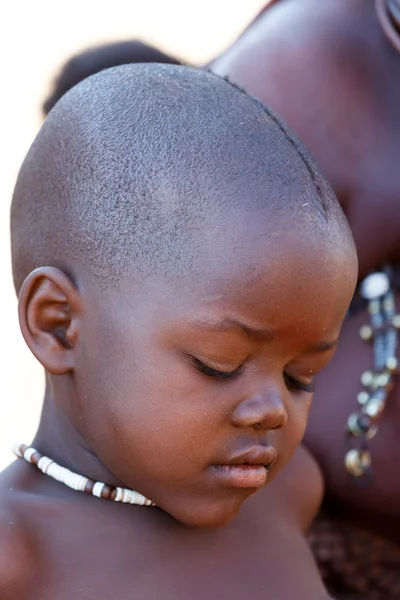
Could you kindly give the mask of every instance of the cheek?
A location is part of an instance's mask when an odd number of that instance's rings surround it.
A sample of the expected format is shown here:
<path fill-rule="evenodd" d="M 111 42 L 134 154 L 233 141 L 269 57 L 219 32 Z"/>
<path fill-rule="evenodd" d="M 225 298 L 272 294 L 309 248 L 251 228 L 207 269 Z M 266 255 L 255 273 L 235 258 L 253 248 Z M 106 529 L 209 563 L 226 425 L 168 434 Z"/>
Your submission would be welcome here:
<path fill-rule="evenodd" d="M 288 427 L 289 429 L 287 433 L 288 443 L 288 448 L 289 446 L 292 454 L 301 442 L 305 434 L 310 410 L 312 402 L 312 394 L 308 394 L 301 397 L 292 399 L 290 411 L 288 415 Z"/>
<path fill-rule="evenodd" d="M 88 431 L 85 436 L 89 438 L 94 450 L 114 473 L 127 482 L 133 473 L 159 480 L 167 479 L 177 482 L 191 475 L 194 471 L 202 469 L 212 459 L 217 441 L 228 419 L 229 409 L 228 402 L 208 391 L 209 386 L 199 385 L 199 376 L 183 361 L 168 353 L 145 348 L 142 343 L 139 354 L 130 346 L 108 346 L 108 353 L 90 353 L 86 358 L 86 370 L 90 367 L 90 372 L 100 373 L 91 383 L 84 377 L 79 383 L 79 396 L 94 408 L 94 418 L 87 423 Z"/>
<path fill-rule="evenodd" d="M 303 399 L 291 399 L 289 406 L 287 407 L 288 417 L 287 423 L 283 429 L 274 431 L 277 438 L 277 444 L 279 451 L 279 456 L 274 468 L 273 477 L 284 467 L 294 454 L 301 442 L 304 436 L 308 420 L 309 411 L 311 406 L 312 395 L 308 395 L 308 397 Z"/>

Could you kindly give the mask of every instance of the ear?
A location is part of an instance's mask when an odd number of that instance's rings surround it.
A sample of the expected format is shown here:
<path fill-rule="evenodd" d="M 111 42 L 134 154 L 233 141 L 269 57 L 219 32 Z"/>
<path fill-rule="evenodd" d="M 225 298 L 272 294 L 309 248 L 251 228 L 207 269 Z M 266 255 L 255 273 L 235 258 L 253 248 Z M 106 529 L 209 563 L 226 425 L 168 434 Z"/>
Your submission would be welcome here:
<path fill-rule="evenodd" d="M 21 331 L 26 342 L 31 351 L 48 372 L 57 375 L 62 375 L 72 370 L 74 366 L 74 350 L 78 341 L 80 315 L 82 315 L 82 301 L 78 289 L 69 277 L 62 271 L 53 267 L 43 267 L 35 270 L 27 277 L 22 286 L 19 296 L 19 319 Z"/>

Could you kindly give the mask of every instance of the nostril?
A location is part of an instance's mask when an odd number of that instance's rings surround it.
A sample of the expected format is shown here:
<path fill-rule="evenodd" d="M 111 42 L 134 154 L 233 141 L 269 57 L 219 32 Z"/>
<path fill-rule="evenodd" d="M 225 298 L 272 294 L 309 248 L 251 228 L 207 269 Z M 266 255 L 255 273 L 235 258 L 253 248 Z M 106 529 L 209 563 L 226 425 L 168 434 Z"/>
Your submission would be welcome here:
<path fill-rule="evenodd" d="M 231 418 L 232 424 L 237 427 L 246 428 L 252 427 L 258 431 L 262 430 L 265 431 L 279 429 L 285 426 L 287 419 L 287 414 L 285 406 L 280 397 L 281 396 L 269 394 L 265 396 L 261 395 L 253 396 L 242 401 L 235 409 Z"/>
<path fill-rule="evenodd" d="M 283 428 L 287 421 L 286 414 L 287 413 L 283 414 L 282 415 L 274 426 L 270 427 L 271 430 L 274 430 Z"/>
<path fill-rule="evenodd" d="M 261 421 L 257 423 L 256 423 L 252 426 L 257 430 L 264 430 L 266 429 L 271 430 L 275 430 L 283 428 L 285 426 L 287 419 L 286 419 L 284 414 L 280 415 L 282 416 L 279 416 L 275 423 L 274 422 L 270 422 L 266 423 L 265 421 Z"/>

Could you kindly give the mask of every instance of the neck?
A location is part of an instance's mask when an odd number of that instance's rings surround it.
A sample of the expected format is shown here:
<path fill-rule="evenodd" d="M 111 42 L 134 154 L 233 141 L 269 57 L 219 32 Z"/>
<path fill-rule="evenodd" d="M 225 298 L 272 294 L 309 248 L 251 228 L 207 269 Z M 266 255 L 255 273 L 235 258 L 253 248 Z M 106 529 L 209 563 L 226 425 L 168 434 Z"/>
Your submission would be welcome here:
<path fill-rule="evenodd" d="M 54 391 L 54 387 L 48 375 L 46 375 L 46 388 L 41 418 L 38 430 L 32 444 L 40 453 L 49 457 L 60 465 L 69 469 L 75 473 L 83 475 L 91 479 L 104 482 L 110 485 L 124 487 L 124 483 L 118 480 L 108 469 L 90 447 L 66 411 L 62 409 L 69 403 L 60 401 L 59 396 L 64 395 L 59 393 L 61 386 L 57 386 L 57 396 Z"/>

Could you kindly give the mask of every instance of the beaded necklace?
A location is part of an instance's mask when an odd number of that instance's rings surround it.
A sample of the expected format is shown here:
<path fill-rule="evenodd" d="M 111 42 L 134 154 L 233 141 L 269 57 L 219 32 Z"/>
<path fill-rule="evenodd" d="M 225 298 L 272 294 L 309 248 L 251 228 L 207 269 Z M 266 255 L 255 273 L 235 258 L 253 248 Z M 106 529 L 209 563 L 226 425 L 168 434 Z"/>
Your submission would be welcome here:
<path fill-rule="evenodd" d="M 24 445 L 20 445 L 14 448 L 15 455 L 26 460 L 29 463 L 34 465 L 43 473 L 64 484 L 76 491 L 84 492 L 92 495 L 96 497 L 129 504 L 133 504 L 145 506 L 155 506 L 155 504 L 140 494 L 132 490 L 118 487 L 114 487 L 101 482 L 97 482 L 85 477 L 74 473 L 68 469 L 62 467 L 49 458 L 40 454 L 35 448 Z"/>
<path fill-rule="evenodd" d="M 375 0 L 375 8 L 378 19 L 384 34 L 388 40 L 397 51 L 400 51 L 400 0 Z"/>
<path fill-rule="evenodd" d="M 364 325 L 360 330 L 360 336 L 364 341 L 372 343 L 374 356 L 373 369 L 364 372 L 361 376 L 361 382 L 364 389 L 358 394 L 357 399 L 360 409 L 349 416 L 346 427 L 347 439 L 350 447 L 345 456 L 345 466 L 349 474 L 360 481 L 369 481 L 372 474 L 372 463 L 371 454 L 368 448 L 368 441 L 376 435 L 378 421 L 386 405 L 388 395 L 394 384 L 394 379 L 398 372 L 398 362 L 396 356 L 398 345 L 398 331 L 400 327 L 400 314 L 396 314 L 395 299 L 393 288 L 395 274 L 392 268 L 386 268 L 381 272 L 376 272 L 366 277 L 360 285 L 359 294 L 367 303 L 370 316 L 370 325 Z"/>

